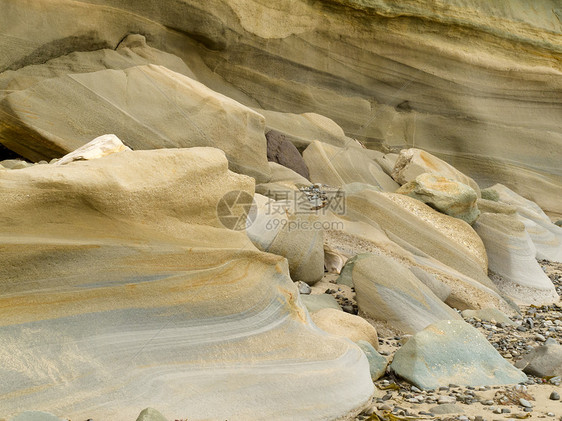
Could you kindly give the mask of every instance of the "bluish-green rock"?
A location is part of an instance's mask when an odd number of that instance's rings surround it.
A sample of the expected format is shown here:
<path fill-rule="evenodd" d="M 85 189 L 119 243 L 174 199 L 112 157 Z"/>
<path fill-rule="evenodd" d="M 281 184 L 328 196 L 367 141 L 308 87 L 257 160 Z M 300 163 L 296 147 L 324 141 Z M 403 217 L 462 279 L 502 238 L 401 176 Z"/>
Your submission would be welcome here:
<path fill-rule="evenodd" d="M 434 323 L 416 334 L 396 352 L 391 367 L 394 372 L 411 383 L 422 389 L 433 389 L 453 383 L 464 386 L 476 386 L 514 384 L 527 381 L 527 377 L 523 372 L 517 369 L 501 356 L 479 331 L 464 321 L 445 320 Z"/>
<path fill-rule="evenodd" d="M 374 347 L 370 343 L 361 340 L 356 342 L 356 343 L 363 351 L 367 357 L 369 363 L 370 371 L 371 376 L 374 381 L 378 379 L 384 375 L 388 363 L 385 357 L 378 353 Z"/>

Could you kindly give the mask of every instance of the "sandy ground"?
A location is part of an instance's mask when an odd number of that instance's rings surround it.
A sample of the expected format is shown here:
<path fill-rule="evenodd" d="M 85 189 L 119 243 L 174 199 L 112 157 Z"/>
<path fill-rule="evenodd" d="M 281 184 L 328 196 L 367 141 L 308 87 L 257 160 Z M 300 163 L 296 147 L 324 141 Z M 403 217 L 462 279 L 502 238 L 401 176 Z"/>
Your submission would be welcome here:
<path fill-rule="evenodd" d="M 562 395 L 561 378 L 545 379 L 529 376 L 528 384 L 512 386 L 462 387 L 452 385 L 433 391 L 421 391 L 395 376 L 387 368 L 387 374 L 375 382 L 376 392 L 370 407 L 356 418 L 356 420 L 392 421 L 410 419 L 458 420 L 472 421 L 520 419 L 549 419 L 562 421 L 562 401 L 550 399 L 552 391 Z M 481 331 L 506 359 L 514 364 L 533 348 L 542 345 L 549 337 L 562 344 L 562 300 L 556 304 L 539 308 L 533 307 L 521 307 L 522 315 L 513 319 L 515 326 L 470 319 L 466 320 Z M 327 274 L 322 281 L 313 287 L 313 293 L 323 293 L 327 290 L 343 305 L 355 307 L 355 294 L 351 288 L 334 284 L 337 275 Z M 390 362 L 395 352 L 409 337 L 378 325 L 380 353 L 385 355 Z M 540 261 L 541 266 L 557 287 L 558 294 L 562 296 L 562 264 Z M 525 408 L 521 402 L 530 404 L 531 408 Z"/>

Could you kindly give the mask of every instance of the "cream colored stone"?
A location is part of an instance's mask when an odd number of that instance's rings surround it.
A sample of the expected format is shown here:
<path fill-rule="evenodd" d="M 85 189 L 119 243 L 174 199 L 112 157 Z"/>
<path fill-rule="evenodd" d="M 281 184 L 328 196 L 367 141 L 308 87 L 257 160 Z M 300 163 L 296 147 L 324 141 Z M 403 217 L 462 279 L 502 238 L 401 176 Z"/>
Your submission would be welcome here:
<path fill-rule="evenodd" d="M 536 203 L 521 196 L 507 187 L 501 184 L 497 184 L 491 187 L 498 192 L 500 201 L 516 208 L 518 220 L 523 223 L 536 249 L 536 259 L 545 259 L 557 262 L 562 262 L 562 228 L 554 224 L 544 212 Z"/>
<path fill-rule="evenodd" d="M 335 309 L 322 309 L 312 314 L 311 319 L 319 328 L 334 335 L 344 337 L 354 342 L 361 340 L 370 343 L 375 349 L 379 349 L 378 337 L 376 329 L 363 318 Z"/>
<path fill-rule="evenodd" d="M 243 232 L 224 229 L 216 210 L 220 199 L 233 189 L 253 195 L 254 179 L 230 172 L 225 154 L 214 147 L 166 150 L 125 151 L 99 159 L 72 162 L 62 166 L 38 165 L 15 171 L 1 171 L 0 232 L 0 359 L 3 363 L 0 408 L 8 418 L 26 408 L 38 407 L 74 419 L 133 420 L 151 398 L 168 418 L 223 419 L 271 419 L 280 414 L 293 419 L 337 419 L 361 410 L 374 392 L 367 359 L 359 346 L 320 331 L 312 323 L 291 280 L 285 258 L 258 251 Z M 321 393 L 313 392 L 320 383 Z"/>
<path fill-rule="evenodd" d="M 502 292 L 519 303 L 529 305 L 541 305 L 559 302 L 559 297 L 552 282 L 543 271 L 535 258 L 536 252 L 535 247 L 523 223 L 514 215 L 483 213 L 475 225 L 474 228 L 483 241 L 487 251 L 490 271 L 498 276 L 492 278 Z"/>
<path fill-rule="evenodd" d="M 385 191 L 395 191 L 400 186 L 386 174 L 375 161 L 369 158 L 363 149 L 355 147 L 341 148 L 315 141 L 304 150 L 303 157 L 309 169 L 311 182 L 322 183 L 334 187 L 339 187 L 351 183 L 357 182 L 364 183 L 379 187 Z"/>
<path fill-rule="evenodd" d="M 419 149 L 412 148 L 401 151 L 393 169 L 392 176 L 398 183 L 402 185 L 413 181 L 419 176 L 425 173 L 437 175 L 456 181 L 469 186 L 480 196 L 480 190 L 475 181 L 463 174 L 451 165 L 425 151 Z"/>
<path fill-rule="evenodd" d="M 428 173 L 422 173 L 413 180 L 400 187 L 396 192 L 402 194 L 412 197 L 422 202 L 443 213 L 465 221 L 469 224 L 474 223 L 480 213 L 477 206 L 477 195 L 475 191 L 467 185 L 441 176 Z"/>
<path fill-rule="evenodd" d="M 355 261 L 352 270 L 352 276 L 357 296 L 357 301 L 360 313 L 375 320 L 383 322 L 406 333 L 414 333 L 439 320 L 446 320 L 461 319 L 457 313 L 445 304 L 427 287 L 414 276 L 409 270 L 392 259 L 385 256 L 372 255 Z"/>
<path fill-rule="evenodd" d="M 0 134 L 0 141 L 23 156 L 33 160 L 56 157 L 72 151 L 88 142 L 101 133 L 113 133 L 134 150 L 202 146 L 212 146 L 223 150 L 229 160 L 230 168 L 237 172 L 253 176 L 260 182 L 267 182 L 271 176 L 267 162 L 264 118 L 252 110 L 188 77 L 161 66 L 148 65 L 132 67 L 122 70 L 104 70 L 90 73 L 70 74 L 45 80 L 24 90 L 10 93 L 1 103 L 6 119 Z M 11 140 L 14 132 L 19 134 L 17 141 Z"/>
<path fill-rule="evenodd" d="M 54 163 L 53 165 L 63 165 L 74 161 L 85 160 L 98 159 L 111 154 L 120 152 L 131 149 L 122 143 L 118 137 L 112 134 L 108 134 L 97 137 L 83 146 L 66 155 Z"/>

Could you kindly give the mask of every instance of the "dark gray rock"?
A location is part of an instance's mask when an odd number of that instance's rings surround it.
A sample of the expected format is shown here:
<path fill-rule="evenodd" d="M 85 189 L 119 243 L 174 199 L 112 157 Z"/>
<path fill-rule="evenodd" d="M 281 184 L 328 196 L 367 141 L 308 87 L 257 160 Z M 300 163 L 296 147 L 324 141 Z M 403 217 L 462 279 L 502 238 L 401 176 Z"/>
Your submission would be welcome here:
<path fill-rule="evenodd" d="M 279 163 L 279 164 L 291 169 L 307 179 L 310 179 L 309 171 L 303 158 L 293 143 L 286 138 L 284 134 L 274 130 L 271 130 L 266 133 L 267 145 L 267 155 L 268 161 Z"/>

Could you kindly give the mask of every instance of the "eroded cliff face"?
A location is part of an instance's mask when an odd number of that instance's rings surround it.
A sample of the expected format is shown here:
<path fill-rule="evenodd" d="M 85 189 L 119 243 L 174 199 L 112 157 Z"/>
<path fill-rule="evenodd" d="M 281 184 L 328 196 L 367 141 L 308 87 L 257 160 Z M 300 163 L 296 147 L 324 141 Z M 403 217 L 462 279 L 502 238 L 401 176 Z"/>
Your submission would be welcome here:
<path fill-rule="evenodd" d="M 476 179 L 483 186 L 501 181 L 550 211 L 562 212 L 561 122 L 562 112 L 562 9 L 556 0 L 534 3 L 518 0 L 491 3 L 481 0 L 416 1 L 352 0 L 297 1 L 283 0 L 273 3 L 263 0 L 160 1 L 93 0 L 80 2 L 67 0 L 0 0 L 0 70 L 15 70 L 75 51 L 115 48 L 128 33 L 145 34 L 150 45 L 182 57 L 200 82 L 249 106 L 293 113 L 316 112 L 336 120 L 350 136 L 362 140 L 372 148 L 414 146 L 431 151 Z"/>

